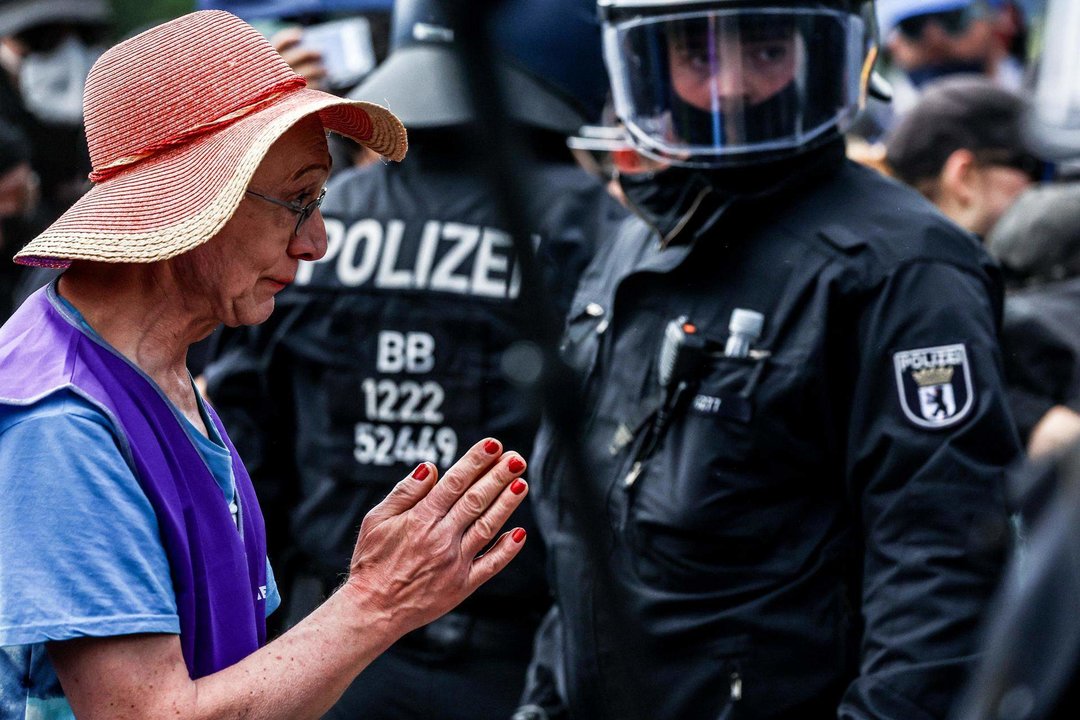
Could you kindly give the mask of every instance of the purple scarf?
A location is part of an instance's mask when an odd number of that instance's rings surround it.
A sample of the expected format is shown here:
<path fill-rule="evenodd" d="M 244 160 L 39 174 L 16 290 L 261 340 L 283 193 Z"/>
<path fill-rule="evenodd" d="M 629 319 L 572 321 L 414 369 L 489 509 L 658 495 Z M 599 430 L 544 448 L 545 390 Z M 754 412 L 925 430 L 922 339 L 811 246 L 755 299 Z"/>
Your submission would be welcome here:
<path fill-rule="evenodd" d="M 26 405 L 66 387 L 98 405 L 116 425 L 124 453 L 133 461 L 138 481 L 155 511 L 169 564 L 179 617 L 182 652 L 191 677 L 196 679 L 236 663 L 265 643 L 266 546 L 263 520 L 249 477 L 216 414 L 207 411 L 231 455 L 242 519 L 239 533 L 219 487 L 171 405 L 155 384 L 112 348 L 86 333 L 65 309 L 51 285 L 33 294 L 0 329 L 0 404 Z"/>

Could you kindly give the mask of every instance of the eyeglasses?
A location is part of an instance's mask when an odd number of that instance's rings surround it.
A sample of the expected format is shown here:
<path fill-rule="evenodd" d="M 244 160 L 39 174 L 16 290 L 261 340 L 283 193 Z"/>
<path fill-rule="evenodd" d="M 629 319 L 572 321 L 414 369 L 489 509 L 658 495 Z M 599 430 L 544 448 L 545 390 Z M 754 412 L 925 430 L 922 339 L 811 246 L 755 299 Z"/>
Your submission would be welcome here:
<path fill-rule="evenodd" d="M 1011 168 L 1021 172 L 1037 183 L 1047 178 L 1047 163 L 1031 154 L 1025 152 L 1002 149 L 981 149 L 973 153 L 977 161 L 985 165 Z"/>
<path fill-rule="evenodd" d="M 271 203 L 288 209 L 298 215 L 297 221 L 294 230 L 294 234 L 299 235 L 300 229 L 308 218 L 321 206 L 326 194 L 326 190 L 324 187 L 317 198 L 307 204 L 303 204 L 299 201 L 288 202 L 261 194 L 250 190 L 245 190 L 246 194 L 259 198 Z"/>
<path fill-rule="evenodd" d="M 927 26 L 932 22 L 936 24 L 950 36 L 958 36 L 965 32 L 978 13 L 971 7 L 948 11 L 925 13 L 906 18 L 897 23 L 897 27 L 904 36 L 911 40 L 919 40 Z"/>

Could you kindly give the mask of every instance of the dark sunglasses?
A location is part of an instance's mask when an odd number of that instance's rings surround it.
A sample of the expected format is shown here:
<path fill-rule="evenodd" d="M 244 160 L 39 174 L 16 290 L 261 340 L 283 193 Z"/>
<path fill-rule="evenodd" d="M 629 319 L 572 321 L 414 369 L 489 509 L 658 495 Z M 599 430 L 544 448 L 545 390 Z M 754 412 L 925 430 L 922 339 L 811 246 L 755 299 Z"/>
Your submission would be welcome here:
<path fill-rule="evenodd" d="M 972 8 L 961 8 L 956 10 L 919 14 L 900 21 L 896 26 L 904 36 L 912 40 L 918 40 L 928 26 L 932 23 L 936 24 L 949 35 L 954 36 L 960 35 L 966 31 L 977 14 Z"/>
<path fill-rule="evenodd" d="M 299 235 L 301 228 L 306 221 L 322 204 L 326 194 L 326 190 L 324 187 L 319 195 L 312 201 L 306 204 L 302 204 L 301 201 L 288 202 L 249 190 L 244 191 L 248 194 L 274 204 L 285 208 L 299 215 L 294 230 L 294 235 Z"/>
<path fill-rule="evenodd" d="M 46 53 L 56 49 L 68 36 L 75 35 L 87 45 L 94 45 L 99 44 L 105 40 L 107 34 L 105 26 L 62 23 L 50 23 L 26 29 L 16 34 L 15 38 L 32 53 Z"/>
<path fill-rule="evenodd" d="M 1048 163 L 1026 152 L 1003 149 L 982 149 L 973 153 L 978 162 L 985 165 L 1005 167 L 1017 170 L 1023 173 L 1035 182 L 1047 179 Z"/>

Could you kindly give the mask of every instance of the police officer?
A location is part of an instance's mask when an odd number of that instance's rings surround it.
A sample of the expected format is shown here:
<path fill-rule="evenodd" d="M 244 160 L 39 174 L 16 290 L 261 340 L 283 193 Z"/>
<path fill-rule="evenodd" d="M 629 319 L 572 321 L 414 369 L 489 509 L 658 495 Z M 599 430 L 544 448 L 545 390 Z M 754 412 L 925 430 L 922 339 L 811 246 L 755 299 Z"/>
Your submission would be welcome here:
<path fill-rule="evenodd" d="M 538 399 L 526 389 L 539 368 L 537 348 L 523 341 L 525 323 L 534 322 L 539 308 L 522 308 L 522 279 L 510 236 L 476 160 L 460 150 L 476 118 L 465 94 L 464 66 L 446 8 L 431 0 L 401 0 L 395 7 L 391 56 L 351 94 L 390 105 L 410 130 L 408 162 L 347 169 L 330 183 L 322 209 L 329 239 L 325 261 L 301 267 L 293 289 L 279 295 L 274 319 L 250 333 L 228 339 L 220 360 L 207 371 L 211 395 L 226 421 L 250 428 L 238 447 L 251 465 L 273 539 L 275 532 L 286 540 L 272 548 L 289 620 L 300 617 L 339 584 L 338 570 L 362 517 L 407 470 L 426 458 L 442 462 L 487 433 L 528 456 L 538 422 Z M 525 138 L 519 172 L 531 176 L 533 216 L 529 226 L 551 298 L 564 316 L 577 278 L 591 256 L 597 226 L 625 213 L 597 181 L 575 166 L 564 140 L 601 107 L 606 88 L 594 7 L 578 0 L 506 2 L 492 22 L 496 39 L 507 55 L 496 68 L 512 119 Z M 541 542 L 508 573 L 449 616 L 404 638 L 365 671 L 328 716 L 344 718 L 458 718 L 507 720 L 520 695 L 536 626 L 550 604 Z M 513 521 L 529 530 L 535 526 L 528 509 Z"/>
<path fill-rule="evenodd" d="M 841 134 L 861 107 L 876 46 L 871 1 L 600 0 L 606 56 L 616 111 L 637 150 L 665 164 L 666 170 L 621 180 L 636 213 L 601 245 L 572 302 L 564 355 L 584 376 L 586 470 L 572 474 L 557 427 L 542 425 L 530 470 L 534 508 L 548 549 L 557 604 L 545 622 L 520 716 L 602 719 L 835 718 L 918 720 L 943 717 L 968 667 L 981 609 L 997 581 L 1004 524 L 1003 469 L 1020 450 L 1005 401 L 997 336 L 1003 294 L 997 271 L 977 240 L 951 224 L 916 193 L 845 159 Z M 582 513 L 580 483 L 601 503 L 595 516 Z"/>

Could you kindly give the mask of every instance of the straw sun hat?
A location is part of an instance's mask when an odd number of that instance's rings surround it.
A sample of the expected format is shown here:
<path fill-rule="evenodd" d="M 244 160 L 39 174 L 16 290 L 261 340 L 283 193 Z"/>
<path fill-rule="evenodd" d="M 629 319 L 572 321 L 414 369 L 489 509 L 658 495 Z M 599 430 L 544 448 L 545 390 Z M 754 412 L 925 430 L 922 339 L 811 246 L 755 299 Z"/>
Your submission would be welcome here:
<path fill-rule="evenodd" d="M 353 139 L 394 161 L 403 159 L 408 145 L 403 124 L 385 108 L 371 103 L 351 101 L 308 88 L 258 31 L 227 12 L 202 10 L 158 26 L 108 49 L 91 69 L 84 93 L 84 113 L 94 186 L 55 223 L 15 255 L 20 264 L 64 268 L 76 259 L 110 262 L 156 262 L 184 253 L 213 237 L 234 213 L 252 176 L 272 144 L 301 118 L 317 113 L 324 127 Z"/>

